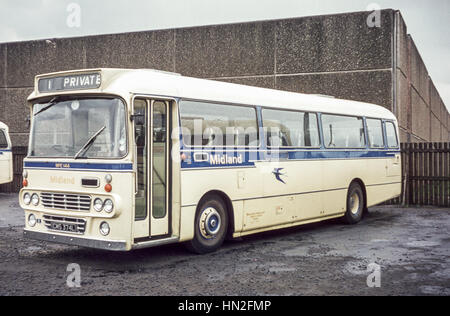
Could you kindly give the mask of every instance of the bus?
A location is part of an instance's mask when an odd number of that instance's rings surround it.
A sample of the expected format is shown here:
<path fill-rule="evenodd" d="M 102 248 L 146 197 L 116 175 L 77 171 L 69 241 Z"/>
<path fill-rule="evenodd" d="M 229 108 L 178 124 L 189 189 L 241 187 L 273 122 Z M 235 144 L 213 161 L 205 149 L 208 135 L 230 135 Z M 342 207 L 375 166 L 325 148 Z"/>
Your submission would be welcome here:
<path fill-rule="evenodd" d="M 12 146 L 11 141 L 9 135 L 9 129 L 7 125 L 1 122 L 0 123 L 0 184 L 9 183 L 13 181 L 13 167 L 12 150 Z"/>
<path fill-rule="evenodd" d="M 216 251 L 227 238 L 236 238 L 256 233 L 338 218 L 350 224 L 359 223 L 367 208 L 399 196 L 401 191 L 401 163 L 397 120 L 391 112 L 381 106 L 320 96 L 287 92 L 194 78 L 155 70 L 90 69 L 38 75 L 35 79 L 35 89 L 29 97 L 31 128 L 28 154 L 24 161 L 23 186 L 20 192 L 20 203 L 25 212 L 25 238 L 116 251 L 125 251 L 181 242 L 198 254 Z"/>

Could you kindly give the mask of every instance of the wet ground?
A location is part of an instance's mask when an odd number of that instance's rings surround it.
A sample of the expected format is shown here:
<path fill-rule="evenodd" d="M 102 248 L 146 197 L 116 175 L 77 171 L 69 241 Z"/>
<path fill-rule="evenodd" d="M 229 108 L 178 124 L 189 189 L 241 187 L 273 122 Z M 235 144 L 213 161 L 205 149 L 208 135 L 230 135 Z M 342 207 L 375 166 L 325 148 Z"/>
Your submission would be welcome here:
<path fill-rule="evenodd" d="M 347 226 L 337 221 L 333 221 L 262 234 L 228 242 L 216 253 L 200 256 L 189 253 L 179 244 L 125 253 L 114 253 L 26 240 L 22 236 L 23 215 L 15 195 L 0 195 L 0 295 L 240 295 L 450 295 L 450 209 L 374 207 L 359 225 Z M 73 263 L 78 264 L 81 270 L 79 288 L 67 286 L 67 278 L 74 286 L 73 270 L 67 271 L 68 265 Z"/>

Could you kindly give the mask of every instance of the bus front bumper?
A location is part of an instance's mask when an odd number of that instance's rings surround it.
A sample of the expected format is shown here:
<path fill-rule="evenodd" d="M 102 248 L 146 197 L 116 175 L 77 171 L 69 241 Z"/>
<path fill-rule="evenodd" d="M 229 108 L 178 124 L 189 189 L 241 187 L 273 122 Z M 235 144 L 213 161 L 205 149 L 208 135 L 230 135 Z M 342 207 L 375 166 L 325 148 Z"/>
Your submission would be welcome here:
<path fill-rule="evenodd" d="M 24 230 L 24 237 L 30 239 L 48 242 L 85 247 L 90 248 L 106 250 L 115 251 L 125 251 L 129 250 L 125 241 L 108 241 L 92 239 L 78 238 L 80 237 L 64 236 L 55 234 L 47 233 L 35 232 L 27 230 Z"/>

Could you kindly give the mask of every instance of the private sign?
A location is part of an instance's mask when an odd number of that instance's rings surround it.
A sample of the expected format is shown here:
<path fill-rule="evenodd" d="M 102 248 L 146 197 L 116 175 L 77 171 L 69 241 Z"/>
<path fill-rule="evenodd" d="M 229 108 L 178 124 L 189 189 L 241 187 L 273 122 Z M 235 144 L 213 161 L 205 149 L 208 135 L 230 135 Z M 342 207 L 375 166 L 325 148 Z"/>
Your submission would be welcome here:
<path fill-rule="evenodd" d="M 99 88 L 101 84 L 101 77 L 100 73 L 93 73 L 89 74 L 75 75 L 67 76 L 50 78 L 40 79 L 38 83 L 38 87 L 40 92 L 48 92 L 70 90 L 74 90 L 95 89 Z"/>

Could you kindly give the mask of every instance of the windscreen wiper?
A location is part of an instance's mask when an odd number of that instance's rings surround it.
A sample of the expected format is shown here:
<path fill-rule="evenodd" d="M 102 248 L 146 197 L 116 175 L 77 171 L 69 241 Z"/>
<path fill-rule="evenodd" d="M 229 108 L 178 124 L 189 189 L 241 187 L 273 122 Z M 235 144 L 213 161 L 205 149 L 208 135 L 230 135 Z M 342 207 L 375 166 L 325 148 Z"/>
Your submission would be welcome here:
<path fill-rule="evenodd" d="M 38 112 L 34 114 L 34 118 L 35 117 L 41 113 L 49 109 L 54 106 L 54 105 L 58 103 L 56 102 L 58 98 L 59 97 L 56 97 L 52 99 L 48 104 L 48 105 L 39 110 Z"/>
<path fill-rule="evenodd" d="M 89 149 L 89 147 L 93 144 L 96 139 L 106 128 L 106 126 L 103 126 L 100 130 L 93 135 L 86 143 L 77 153 L 74 157 L 74 159 L 78 159 L 81 154 Z"/>

